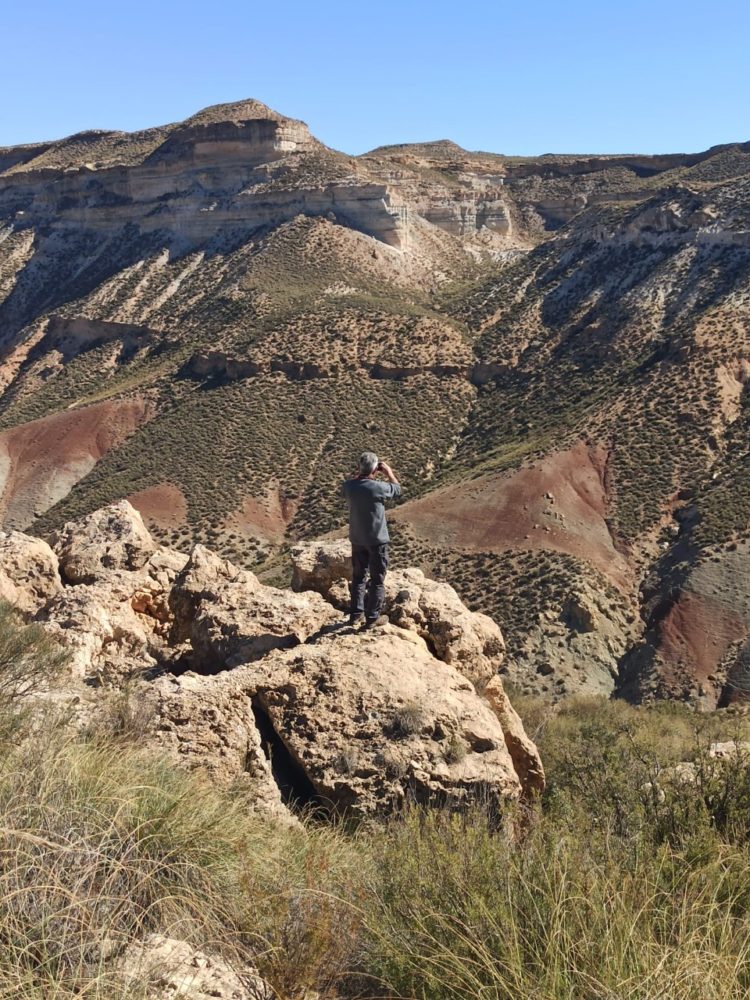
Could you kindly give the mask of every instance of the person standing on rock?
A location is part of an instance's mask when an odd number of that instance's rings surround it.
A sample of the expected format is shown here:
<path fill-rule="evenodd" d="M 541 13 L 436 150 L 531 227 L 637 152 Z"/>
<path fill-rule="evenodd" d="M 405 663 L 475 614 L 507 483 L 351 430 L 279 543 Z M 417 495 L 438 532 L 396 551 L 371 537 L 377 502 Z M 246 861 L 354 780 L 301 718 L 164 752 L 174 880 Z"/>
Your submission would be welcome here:
<path fill-rule="evenodd" d="M 358 467 L 353 477 L 345 481 L 342 488 L 349 506 L 349 536 L 352 546 L 352 570 L 350 624 L 354 625 L 365 618 L 365 628 L 372 628 L 379 620 L 384 598 L 384 582 L 389 560 L 389 538 L 384 501 L 400 497 L 401 487 L 390 466 L 370 451 L 364 451 L 360 457 Z M 387 482 L 377 479 L 378 472 L 386 477 Z"/>

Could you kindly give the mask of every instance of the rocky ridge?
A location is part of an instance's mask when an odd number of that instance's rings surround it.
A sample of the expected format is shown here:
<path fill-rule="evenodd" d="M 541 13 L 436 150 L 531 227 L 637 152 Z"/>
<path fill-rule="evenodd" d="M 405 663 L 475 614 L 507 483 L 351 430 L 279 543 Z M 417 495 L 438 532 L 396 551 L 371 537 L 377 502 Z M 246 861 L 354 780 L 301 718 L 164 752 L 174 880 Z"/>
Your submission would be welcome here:
<path fill-rule="evenodd" d="M 428 580 L 415 569 L 390 574 L 386 613 L 390 622 L 365 633 L 350 627 L 330 599 L 345 583 L 345 563 L 340 545 L 316 544 L 296 551 L 295 591 L 271 587 L 198 544 L 189 555 L 156 545 L 135 508 L 123 501 L 63 527 L 48 544 L 16 531 L 0 537 L 0 593 L 68 650 L 67 674 L 45 696 L 70 711 L 76 725 L 91 725 L 105 709 L 108 695 L 124 689 L 143 725 L 142 742 L 170 755 L 179 765 L 206 771 L 219 781 L 243 786 L 250 806 L 284 817 L 292 805 L 364 818 L 389 815 L 410 801 L 458 808 L 477 799 L 494 808 L 543 791 L 544 774 L 539 756 L 505 694 L 498 673 L 505 648 L 500 630 L 488 617 L 467 611 L 449 585 Z"/>

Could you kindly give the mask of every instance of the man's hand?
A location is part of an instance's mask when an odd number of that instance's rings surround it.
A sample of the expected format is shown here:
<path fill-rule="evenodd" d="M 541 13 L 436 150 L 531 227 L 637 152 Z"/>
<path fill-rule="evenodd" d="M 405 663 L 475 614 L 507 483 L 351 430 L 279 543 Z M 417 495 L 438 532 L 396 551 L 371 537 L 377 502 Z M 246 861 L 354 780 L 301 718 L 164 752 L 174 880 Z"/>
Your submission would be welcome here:
<path fill-rule="evenodd" d="M 391 468 L 389 464 L 381 460 L 378 466 L 378 470 L 382 472 L 390 483 L 399 483 Z"/>

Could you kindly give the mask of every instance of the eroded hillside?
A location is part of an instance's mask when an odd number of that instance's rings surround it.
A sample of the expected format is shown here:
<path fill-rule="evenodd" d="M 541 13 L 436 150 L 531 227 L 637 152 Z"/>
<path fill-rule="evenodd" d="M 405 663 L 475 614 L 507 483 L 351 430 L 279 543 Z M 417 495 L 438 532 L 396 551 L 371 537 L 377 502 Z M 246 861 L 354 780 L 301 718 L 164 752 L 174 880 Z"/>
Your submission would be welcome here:
<path fill-rule="evenodd" d="M 0 150 L 0 444 L 4 524 L 41 534 L 113 500 L 130 497 L 160 541 L 176 546 L 202 540 L 243 565 L 272 573 L 288 543 L 341 529 L 338 484 L 363 444 L 389 457 L 404 483 L 407 500 L 394 515 L 396 555 L 450 580 L 471 604 L 496 616 L 509 644 L 504 670 L 523 688 L 559 695 L 578 690 L 689 698 L 707 706 L 732 700 L 746 690 L 750 615 L 743 586 L 750 507 L 748 443 L 750 348 L 750 143 L 692 155 L 522 158 L 467 152 L 449 142 L 382 148 L 355 159 L 327 148 L 297 123 L 253 101 L 207 109 L 185 122 L 132 135 L 93 131 L 56 143 Z"/>

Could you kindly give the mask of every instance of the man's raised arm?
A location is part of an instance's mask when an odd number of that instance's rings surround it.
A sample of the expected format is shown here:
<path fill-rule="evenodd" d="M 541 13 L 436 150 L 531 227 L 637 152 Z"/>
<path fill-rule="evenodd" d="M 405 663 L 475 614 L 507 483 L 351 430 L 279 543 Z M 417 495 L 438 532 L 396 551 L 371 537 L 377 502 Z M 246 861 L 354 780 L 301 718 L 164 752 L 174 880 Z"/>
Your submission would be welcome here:
<path fill-rule="evenodd" d="M 384 474 L 389 484 L 390 484 L 394 487 L 391 494 L 392 499 L 401 496 L 401 487 L 392 469 L 389 464 L 381 460 L 378 465 L 378 470 Z"/>
<path fill-rule="evenodd" d="M 379 470 L 383 472 L 387 479 L 389 483 L 399 485 L 398 481 L 391 467 L 385 462 L 381 460 L 378 466 Z"/>

